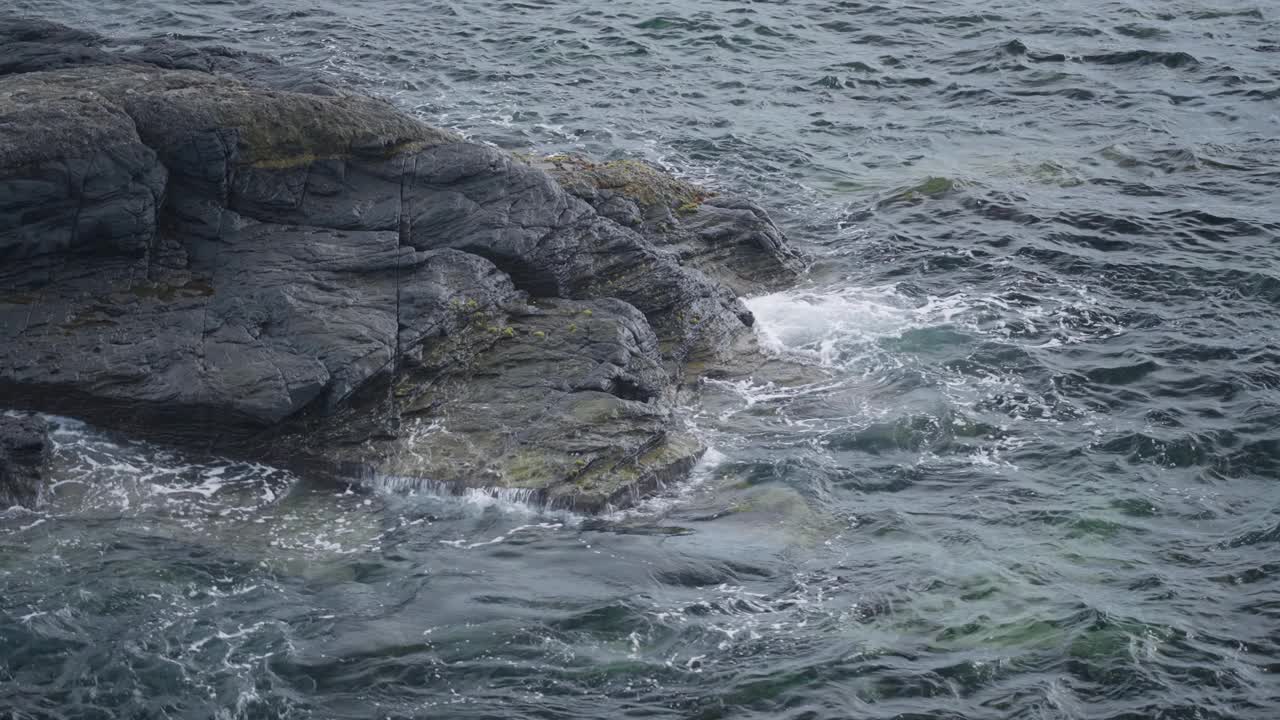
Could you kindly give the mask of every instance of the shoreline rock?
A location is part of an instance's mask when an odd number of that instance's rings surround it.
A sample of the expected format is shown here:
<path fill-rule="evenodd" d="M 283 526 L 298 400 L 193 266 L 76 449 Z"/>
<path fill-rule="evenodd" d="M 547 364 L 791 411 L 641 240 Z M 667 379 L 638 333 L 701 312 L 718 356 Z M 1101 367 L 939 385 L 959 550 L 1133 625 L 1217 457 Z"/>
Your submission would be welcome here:
<path fill-rule="evenodd" d="M 526 488 L 550 504 L 590 511 L 626 504 L 687 473 L 703 450 L 673 412 L 677 391 L 702 369 L 754 353 L 753 318 L 738 296 L 794 283 L 805 264 L 764 210 L 743 200 L 713 195 L 640 162 L 594 164 L 578 157 L 529 162 L 423 123 L 385 102 L 259 56 L 155 41 L 124 43 L 46 22 L 0 17 L 0 394 L 12 408 L 70 415 L 150 439 L 288 465 L 326 467 L 354 476 L 418 477 L 450 485 Z"/>
<path fill-rule="evenodd" d="M 14 505 L 32 508 L 39 503 L 45 492 L 43 470 L 49 459 L 51 451 L 48 423 L 42 418 L 33 416 L 14 416 L 0 415 L 0 511 Z"/>

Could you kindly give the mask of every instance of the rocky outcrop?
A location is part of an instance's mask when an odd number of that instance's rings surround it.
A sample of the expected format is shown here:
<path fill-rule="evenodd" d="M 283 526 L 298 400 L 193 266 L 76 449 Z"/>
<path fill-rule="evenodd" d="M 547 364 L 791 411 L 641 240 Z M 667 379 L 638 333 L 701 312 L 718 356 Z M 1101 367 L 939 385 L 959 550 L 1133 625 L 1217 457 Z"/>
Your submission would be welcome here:
<path fill-rule="evenodd" d="M 47 424 L 42 418 L 30 416 L 10 416 L 0 415 L 0 511 L 15 505 L 34 507 L 43 495 L 44 485 L 42 473 L 51 453 Z"/>
<path fill-rule="evenodd" d="M 554 155 L 538 161 L 568 192 L 592 205 L 599 214 L 627 227 L 635 228 L 658 247 L 674 252 L 682 265 L 695 267 L 739 294 L 751 294 L 766 289 L 780 289 L 793 284 L 805 267 L 801 254 L 790 246 L 781 230 L 775 226 L 764 209 L 742 198 L 726 197 L 670 175 L 645 162 L 628 159 L 600 163 L 580 156 Z"/>
<path fill-rule="evenodd" d="M 80 416 L 115 429 L 229 453 L 334 468 L 350 475 L 416 477 L 454 484 L 529 488 L 546 501 L 590 510 L 625 502 L 687 471 L 702 449 L 673 415 L 674 394 L 687 372 L 752 350 L 751 316 L 738 296 L 794 281 L 802 262 L 762 209 L 743 201 L 715 196 L 641 163 L 597 166 L 580 159 L 531 163 L 428 125 L 333 81 L 291 70 L 264 57 L 163 42 L 122 43 L 49 23 L 0 18 L 0 395 L 8 406 Z"/>

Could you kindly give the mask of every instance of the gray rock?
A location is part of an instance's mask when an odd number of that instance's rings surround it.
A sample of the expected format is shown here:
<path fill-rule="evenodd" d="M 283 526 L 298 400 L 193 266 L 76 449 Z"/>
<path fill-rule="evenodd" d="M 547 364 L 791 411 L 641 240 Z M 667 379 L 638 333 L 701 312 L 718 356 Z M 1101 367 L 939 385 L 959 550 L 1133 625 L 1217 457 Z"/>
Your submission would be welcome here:
<path fill-rule="evenodd" d="M 0 415 L 0 510 L 15 505 L 33 508 L 44 494 L 43 467 L 47 464 L 51 450 L 46 421 L 40 417 Z"/>
<path fill-rule="evenodd" d="M 19 77 L 0 78 L 0 167 L 11 170 L 0 175 L 0 261 L 8 263 L 27 258 L 62 253 L 88 253 L 142 256 L 154 237 L 167 174 L 153 150 L 142 143 L 129 115 L 97 94 L 47 85 L 15 82 Z"/>
<path fill-rule="evenodd" d="M 422 252 L 398 245 L 398 233 L 255 224 L 220 238 L 215 248 L 188 259 L 185 270 L 148 277 L 144 262 L 127 258 L 69 258 L 50 284 L 0 298 L 0 366 L 9 395 L 50 410 L 90 417 L 117 425 L 154 426 L 173 439 L 206 434 L 212 426 L 235 442 L 276 424 L 314 403 L 332 409 L 377 373 L 389 370 L 396 353 L 447 332 L 453 322 L 449 303 L 465 294 L 486 309 L 517 297 L 508 279 L 481 258 L 448 251 Z M 112 417 L 128 407 L 127 419 Z"/>
<path fill-rule="evenodd" d="M 572 194 L 590 203 L 599 214 L 625 226 L 636 228 L 654 245 L 674 253 L 681 264 L 694 267 L 743 296 L 779 289 L 795 282 L 806 267 L 806 259 L 790 245 L 764 209 L 746 199 L 722 196 L 705 188 L 674 177 L 657 167 L 635 159 L 598 163 L 579 156 L 558 155 L 537 162 Z"/>
<path fill-rule="evenodd" d="M 48 23 L 0 18 L 0 395 L 13 407 L 68 414 L 146 437 L 262 459 L 373 477 L 415 477 L 448 486 L 525 487 L 545 502 L 588 510 L 627 502 L 687 472 L 702 450 L 673 412 L 676 390 L 688 375 L 753 350 L 752 317 L 737 296 L 791 281 L 803 264 L 762 209 L 741 201 L 704 196 L 682 201 L 690 186 L 647 165 L 614 188 L 595 171 L 551 175 L 498 149 L 465 141 L 324 78 L 291 70 L 268 59 L 217 48 L 193 48 L 168 41 L 115 41 Z"/>
<path fill-rule="evenodd" d="M 440 353 L 443 345 L 420 345 L 407 355 L 394 393 L 404 426 L 393 439 L 371 441 L 355 451 L 375 476 L 429 478 L 462 487 L 528 488 L 543 503 L 586 511 L 630 503 L 632 499 L 686 474 L 705 448 L 670 417 L 673 386 L 663 366 L 656 338 L 640 311 L 618 300 L 580 301 L 542 299 L 500 314 L 472 310 L 470 303 L 459 307 L 472 348 L 468 362 L 459 364 L 453 352 Z M 335 459 L 352 460 L 352 449 L 337 451 Z M 325 437 L 319 449 L 332 444 Z M 561 479 L 548 485 L 548 476 Z"/>
<path fill-rule="evenodd" d="M 332 77 L 316 72 L 282 65 L 274 58 L 218 46 L 193 47 L 164 38 L 145 38 L 135 41 L 111 39 L 89 31 L 70 28 L 43 20 L 0 15 L 0 75 L 52 70 L 85 66 L 130 65 L 231 75 L 269 88 L 319 95 L 351 94 L 351 90 Z"/>

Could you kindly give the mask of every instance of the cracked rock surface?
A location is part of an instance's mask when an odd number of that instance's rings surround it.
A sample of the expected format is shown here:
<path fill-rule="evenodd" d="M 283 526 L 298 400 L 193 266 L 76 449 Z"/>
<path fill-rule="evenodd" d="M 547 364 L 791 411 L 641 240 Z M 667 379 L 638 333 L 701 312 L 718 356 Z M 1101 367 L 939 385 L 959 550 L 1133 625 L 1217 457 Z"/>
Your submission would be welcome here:
<path fill-rule="evenodd" d="M 330 468 L 349 477 L 417 477 L 451 486 L 520 487 L 549 503 L 590 511 L 625 504 L 687 473 L 703 449 L 674 413 L 675 391 L 701 368 L 753 351 L 752 318 L 739 296 L 792 283 L 804 263 L 763 209 L 741 199 L 714 196 L 647 165 L 598 166 L 579 158 L 532 163 L 431 126 L 324 77 L 225 49 L 188 47 L 169 41 L 117 41 L 47 22 L 0 17 L 0 401 L 5 407 L 71 415 L 138 436 L 274 462 Z"/>

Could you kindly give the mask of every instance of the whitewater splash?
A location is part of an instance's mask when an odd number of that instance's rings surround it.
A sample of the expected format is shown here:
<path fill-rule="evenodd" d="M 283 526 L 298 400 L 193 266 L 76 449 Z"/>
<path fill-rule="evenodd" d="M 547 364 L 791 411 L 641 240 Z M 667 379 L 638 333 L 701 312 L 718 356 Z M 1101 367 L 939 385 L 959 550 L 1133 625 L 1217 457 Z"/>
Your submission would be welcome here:
<path fill-rule="evenodd" d="M 813 368 L 814 372 L 774 372 L 775 367 L 745 378 L 704 380 L 704 386 L 726 390 L 740 399 L 745 407 L 717 407 L 714 398 L 699 413 L 717 415 L 721 421 L 742 409 L 785 406 L 801 399 L 819 400 L 843 393 L 866 394 L 860 383 L 894 374 L 918 363 L 910 352 L 903 352 L 904 345 L 952 344 L 972 340 L 966 333 L 976 326 L 973 304 L 964 294 L 920 299 L 903 292 L 896 285 L 790 290 L 744 300 L 756 318 L 755 331 L 763 352 L 786 365 Z M 858 415 L 877 415 L 874 408 L 861 402 Z M 798 416 L 794 421 L 803 424 L 808 420 Z"/>
<path fill-rule="evenodd" d="M 234 461 L 216 457 L 198 458 L 143 442 L 117 438 L 71 418 L 50 416 L 51 463 L 46 472 L 49 480 L 49 503 L 42 509 L 57 514 L 106 515 L 159 513 L 175 517 L 236 517 L 242 519 L 275 505 L 289 492 L 299 478 L 286 470 L 262 464 Z"/>
<path fill-rule="evenodd" d="M 491 486 L 479 487 L 467 487 L 456 484 L 421 477 L 378 474 L 362 482 L 379 494 L 406 497 L 424 497 L 436 500 L 449 501 L 481 511 L 493 508 L 504 512 L 523 514 L 538 514 L 544 512 L 544 504 L 537 490 L 526 488 L 512 488 Z"/>
<path fill-rule="evenodd" d="M 536 490 L 522 488 L 486 487 L 462 487 L 455 484 L 415 477 L 380 475 L 369 481 L 369 486 L 382 496 L 425 499 L 429 501 L 448 503 L 469 514 L 495 513 L 513 517 L 533 517 L 551 522 L 557 527 L 578 528 L 587 517 L 565 508 L 549 508 Z M 709 446 L 685 480 L 669 486 L 661 486 L 656 493 L 625 508 L 606 509 L 599 517 L 608 522 L 659 517 L 682 500 L 699 491 L 727 459 L 727 455 Z"/>
<path fill-rule="evenodd" d="M 804 290 L 787 291 L 746 299 L 746 304 L 755 316 L 758 337 L 767 351 L 827 367 L 843 366 L 862 356 L 882 340 L 901 336 L 904 331 L 951 323 L 972 309 L 965 295 L 959 294 L 944 298 L 929 298 L 922 304 L 901 292 L 895 285 L 865 287 L 848 287 L 822 291 Z"/>
<path fill-rule="evenodd" d="M 784 433 L 837 466 L 848 460 L 847 451 L 876 454 L 901 451 L 915 453 L 921 466 L 984 466 L 996 473 L 1017 468 L 1011 458 L 1032 441 L 1011 431 L 1009 421 L 1031 420 L 1045 424 L 1077 423 L 1095 434 L 1107 419 L 1054 391 L 1053 384 L 1037 383 L 1023 365 L 1048 366 L 1061 346 L 1088 342 L 1124 331 L 1119 322 L 1099 306 L 1085 287 L 1037 299 L 1017 289 L 979 296 L 959 292 L 944 296 L 920 296 L 893 285 L 786 291 L 749 299 L 761 347 L 779 362 L 752 376 L 703 381 L 708 391 L 696 416 L 718 429 L 713 441 L 733 455 L 751 451 L 750 435 Z M 811 367 L 811 372 L 789 372 L 785 367 Z"/>
<path fill-rule="evenodd" d="M 1062 282 L 1048 292 L 1011 284 L 1005 291 L 974 296 L 963 291 L 941 296 L 909 294 L 896 284 L 782 291 L 744 300 L 756 319 L 756 331 L 764 350 L 791 359 L 834 368 L 848 368 L 871 357 L 884 358 L 887 342 L 910 339 L 908 351 L 920 345 L 990 340 L 1047 349 L 1110 338 L 1127 331 L 1120 319 L 1106 309 L 1088 287 Z M 918 331 L 935 332 L 933 337 L 911 338 Z"/>

